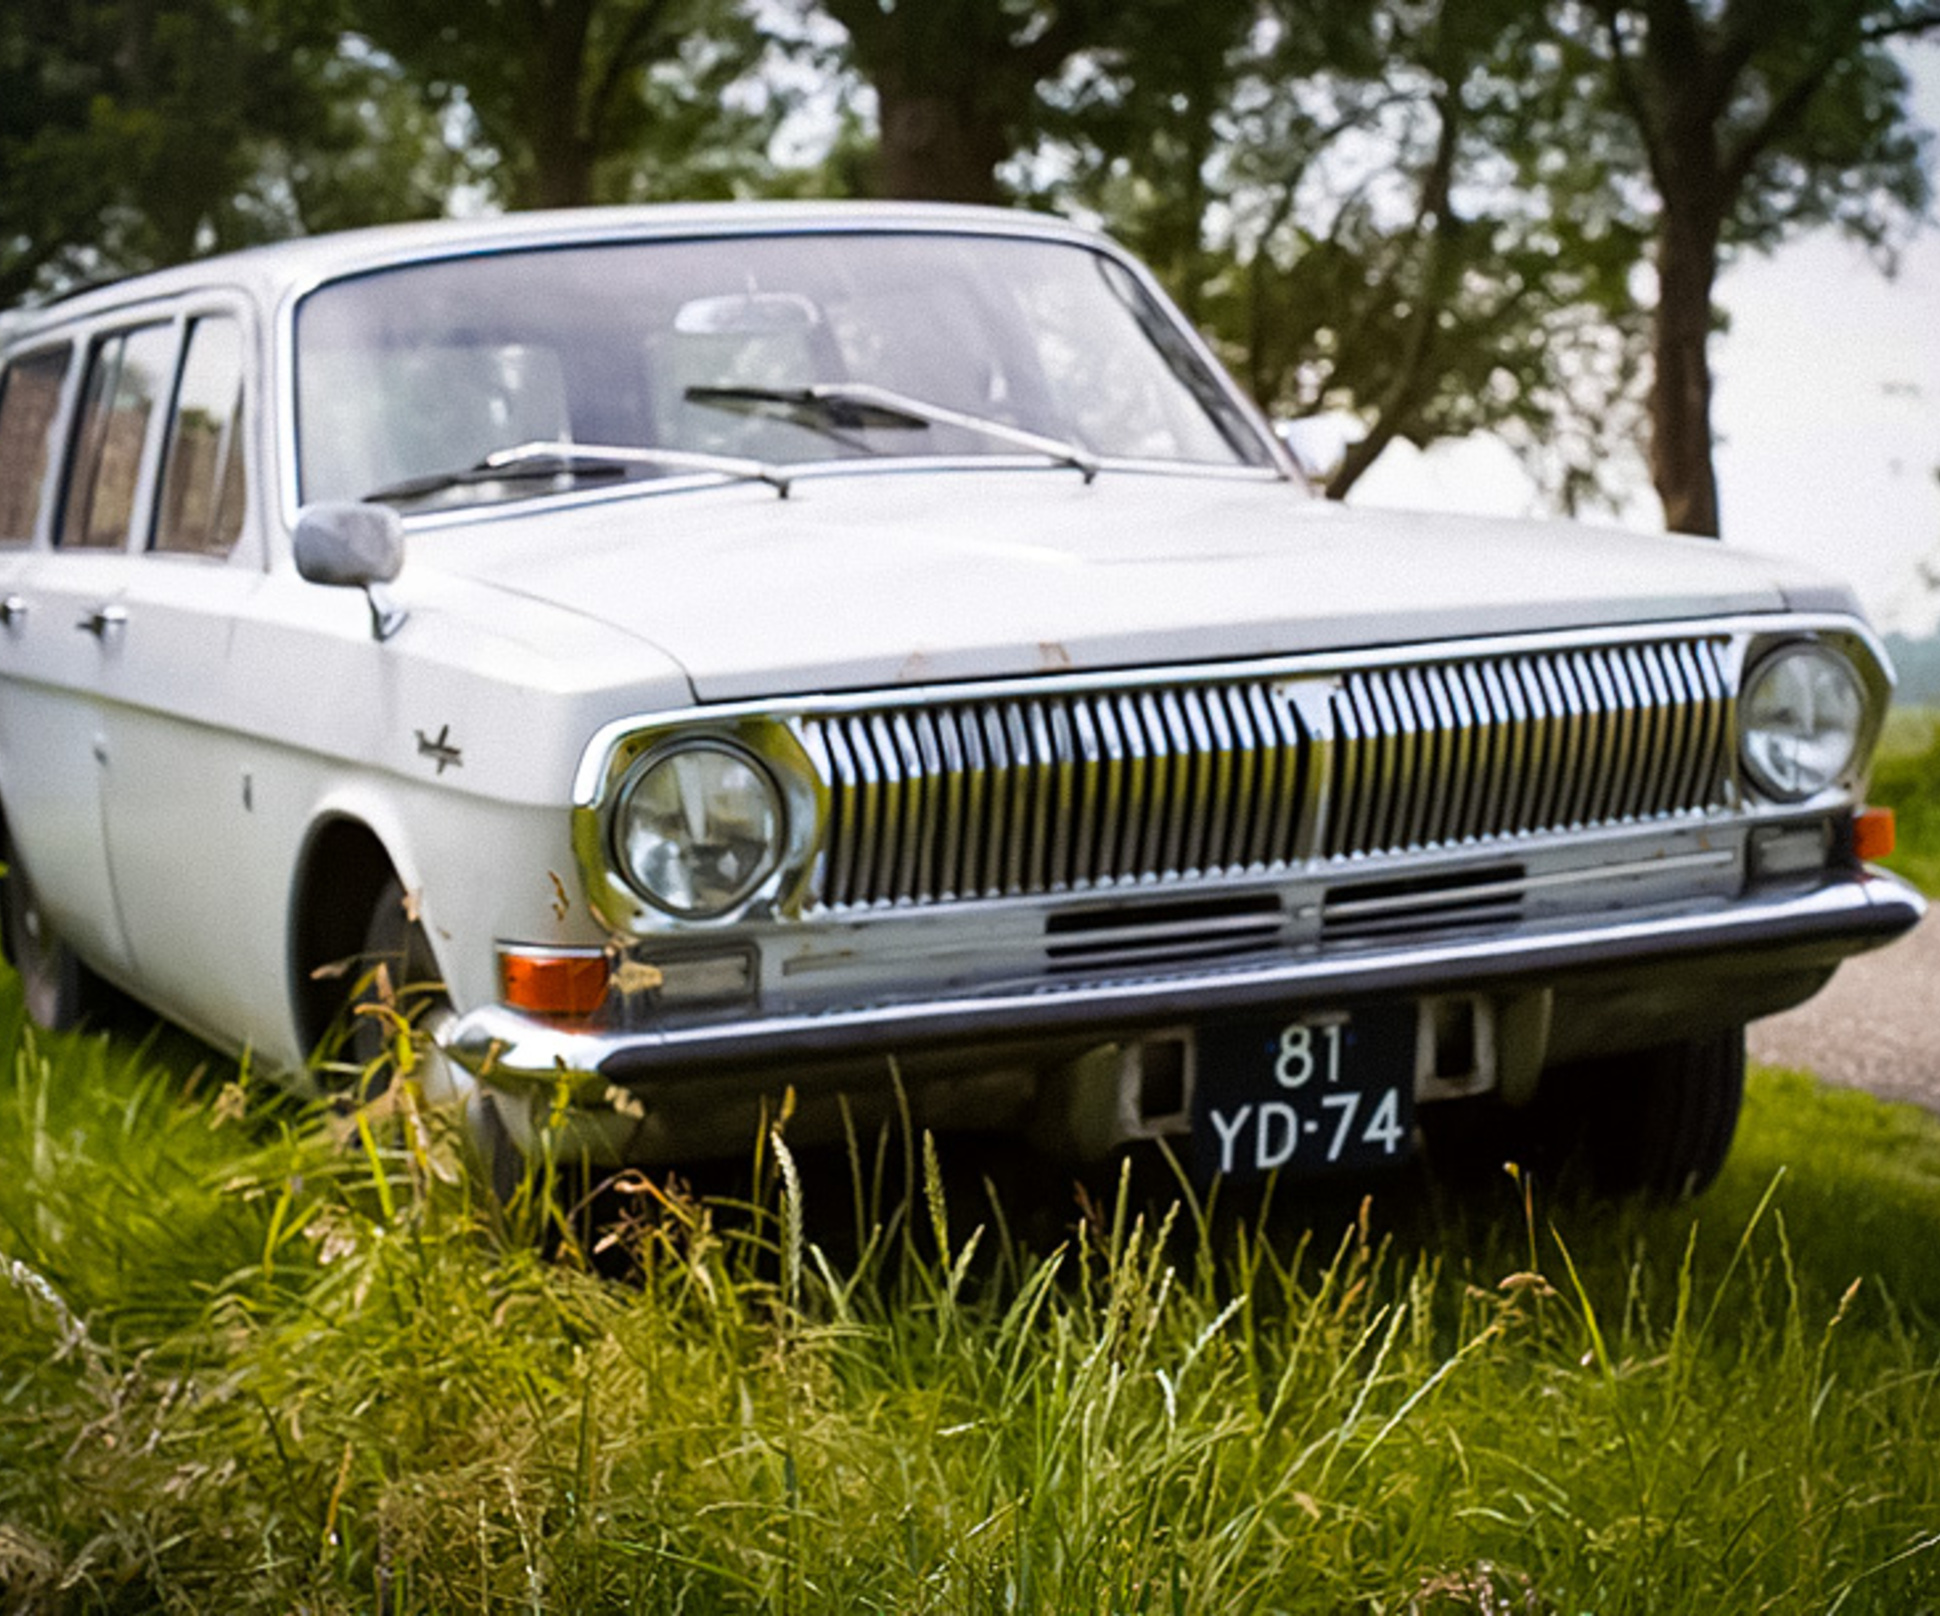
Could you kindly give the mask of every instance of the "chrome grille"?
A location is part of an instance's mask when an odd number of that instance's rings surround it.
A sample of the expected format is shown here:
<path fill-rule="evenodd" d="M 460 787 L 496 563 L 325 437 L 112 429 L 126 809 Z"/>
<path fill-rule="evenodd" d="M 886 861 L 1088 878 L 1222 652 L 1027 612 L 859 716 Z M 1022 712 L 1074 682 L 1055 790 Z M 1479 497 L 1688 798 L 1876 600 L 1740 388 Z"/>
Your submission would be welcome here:
<path fill-rule="evenodd" d="M 1257 682 L 1154 688 L 817 716 L 803 721 L 803 738 L 830 788 L 830 817 L 819 899 L 833 907 L 1020 895 L 1104 886 L 1158 876 L 1210 876 L 1287 862 L 1294 854 L 1310 741 L 1284 690 Z"/>
<path fill-rule="evenodd" d="M 815 899 L 833 909 L 1025 895 L 1270 870 L 1312 857 L 1333 859 L 1490 842 L 1526 833 L 1699 812 L 1724 804 L 1734 698 L 1722 638 L 1650 642 L 1359 670 L 1336 676 L 1182 684 L 810 714 L 800 732 L 829 789 L 829 821 Z"/>
<path fill-rule="evenodd" d="M 1350 673 L 1329 703 L 1335 735 L 1325 852 L 1343 856 L 1451 845 L 1541 830 L 1615 823 L 1720 806 L 1729 754 L 1732 697 L 1720 640 L 1649 643 Z"/>

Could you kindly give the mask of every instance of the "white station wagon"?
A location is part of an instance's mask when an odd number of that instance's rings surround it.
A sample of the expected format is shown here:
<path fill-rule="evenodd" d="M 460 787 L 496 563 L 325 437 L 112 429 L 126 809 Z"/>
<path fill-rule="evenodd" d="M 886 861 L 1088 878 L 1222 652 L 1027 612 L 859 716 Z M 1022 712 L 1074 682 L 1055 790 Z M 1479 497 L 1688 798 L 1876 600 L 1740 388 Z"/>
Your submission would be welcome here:
<path fill-rule="evenodd" d="M 17 323 L 0 368 L 0 778 L 7 948 L 38 1022 L 74 1023 L 103 978 L 207 1039 L 306 1084 L 343 1075 L 346 997 L 414 984 L 427 1087 L 462 1097 L 482 1138 L 530 1145 L 557 1112 L 573 1151 L 648 1164 L 741 1150 L 792 1087 L 791 1138 L 830 1137 L 907 1105 L 919 1126 L 1005 1130 L 1077 1159 L 1167 1137 L 1208 1176 L 1370 1166 L 1411 1151 L 1580 1153 L 1604 1190 L 1687 1194 L 1717 1171 L 1740 1106 L 1744 1022 L 1807 998 L 1844 957 L 1910 927 L 1921 900 L 1864 862 L 1890 830 L 1861 795 L 1892 678 L 1846 589 L 1704 540 L 1352 511 L 1324 500 L 1140 267 L 1095 234 L 1025 214 L 926 207 L 726 206 L 525 216 L 348 234 L 217 259 L 72 296 Z"/>

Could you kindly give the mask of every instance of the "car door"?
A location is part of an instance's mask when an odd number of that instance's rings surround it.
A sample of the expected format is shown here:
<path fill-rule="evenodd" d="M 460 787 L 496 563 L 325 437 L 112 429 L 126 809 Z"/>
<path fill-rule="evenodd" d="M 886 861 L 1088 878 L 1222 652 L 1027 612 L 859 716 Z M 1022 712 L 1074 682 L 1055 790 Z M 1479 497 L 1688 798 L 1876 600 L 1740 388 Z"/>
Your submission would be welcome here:
<path fill-rule="evenodd" d="M 246 702 L 236 686 L 255 678 L 238 658 L 238 638 L 266 585 L 260 505 L 253 495 L 256 330 L 245 305 L 216 296 L 181 310 L 179 357 L 159 429 L 152 503 L 144 510 L 125 572 L 112 654 L 103 660 L 100 688 L 106 756 L 99 770 L 108 860 L 136 979 L 151 1002 L 194 1028 L 234 1036 L 262 1026 L 266 999 L 280 1009 L 284 951 L 280 932 L 288 864 L 266 844 L 265 820 L 257 812 L 269 742 L 246 728 Z"/>
<path fill-rule="evenodd" d="M 43 910 L 59 933 L 92 965 L 125 983 L 133 980 L 132 960 L 109 865 L 103 814 L 103 774 L 111 758 L 102 694 L 121 656 L 131 542 L 145 515 L 179 337 L 178 321 L 166 315 L 131 315 L 85 340 L 78 393 L 62 448 L 53 509 L 36 516 L 44 535 L 10 579 L 5 706 L 0 716 L 10 834 L 31 871 Z"/>

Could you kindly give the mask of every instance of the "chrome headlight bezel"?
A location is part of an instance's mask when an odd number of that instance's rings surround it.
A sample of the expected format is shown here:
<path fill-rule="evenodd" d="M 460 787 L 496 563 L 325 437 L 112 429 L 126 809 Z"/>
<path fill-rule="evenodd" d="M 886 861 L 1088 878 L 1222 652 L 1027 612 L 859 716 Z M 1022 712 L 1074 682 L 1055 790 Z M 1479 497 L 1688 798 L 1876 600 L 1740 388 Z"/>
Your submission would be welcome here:
<path fill-rule="evenodd" d="M 684 713 L 617 722 L 595 738 L 583 758 L 575 789 L 572 841 L 585 892 L 596 919 L 613 935 L 663 936 L 796 915 L 802 912 L 827 810 L 827 795 L 794 727 L 785 719 L 761 712 L 734 712 L 698 719 Z M 730 907 L 702 911 L 666 905 L 654 895 L 650 884 L 637 881 L 624 851 L 624 803 L 641 778 L 659 762 L 692 747 L 717 748 L 753 765 L 776 795 L 782 815 L 777 843 L 760 876 L 737 883 L 741 894 Z"/>
<path fill-rule="evenodd" d="M 1863 762 L 1874 722 L 1866 679 L 1850 657 L 1820 638 L 1793 638 L 1768 647 L 1746 670 L 1738 697 L 1738 754 L 1746 782 L 1756 795 L 1774 803 L 1797 805 L 1854 780 Z"/>
<path fill-rule="evenodd" d="M 715 920 L 738 911 L 773 876 L 787 847 L 787 812 L 783 794 L 767 767 L 749 749 L 720 738 L 693 737 L 653 749 L 633 764 L 615 794 L 608 829 L 612 865 L 635 893 L 666 914 L 683 921 Z M 739 819 L 751 829 L 723 854 L 742 863 L 725 881 L 697 868 L 709 846 L 681 834 L 715 829 Z M 678 793 L 680 813 L 669 813 L 674 804 L 648 805 L 644 796 L 654 790 Z M 685 874 L 689 891 L 669 878 L 670 873 Z M 658 827 L 641 825 L 647 813 L 662 822 Z"/>

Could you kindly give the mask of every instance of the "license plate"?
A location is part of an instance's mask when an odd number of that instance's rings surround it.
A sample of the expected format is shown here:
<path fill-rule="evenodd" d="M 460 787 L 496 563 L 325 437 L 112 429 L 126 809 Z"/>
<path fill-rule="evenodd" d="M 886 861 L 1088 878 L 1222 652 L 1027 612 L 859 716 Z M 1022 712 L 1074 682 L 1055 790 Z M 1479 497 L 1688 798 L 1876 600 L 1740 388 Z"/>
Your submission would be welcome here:
<path fill-rule="evenodd" d="M 1390 1164 L 1406 1158 L 1411 1148 L 1417 1017 L 1413 1005 L 1390 1005 L 1352 1012 L 1324 1012 L 1270 1019 L 1246 1019 L 1202 1027 L 1197 1034 L 1192 1154 L 1201 1176 L 1256 1177 L 1277 1170 L 1303 1174 Z"/>

